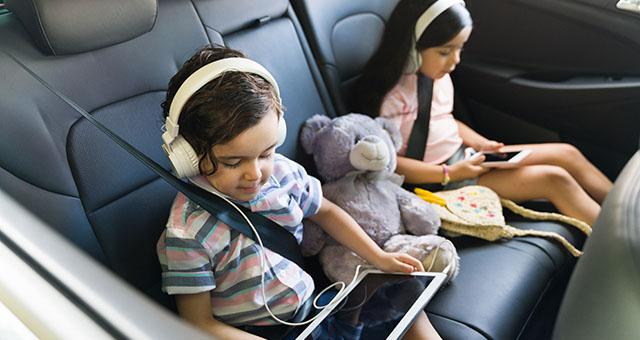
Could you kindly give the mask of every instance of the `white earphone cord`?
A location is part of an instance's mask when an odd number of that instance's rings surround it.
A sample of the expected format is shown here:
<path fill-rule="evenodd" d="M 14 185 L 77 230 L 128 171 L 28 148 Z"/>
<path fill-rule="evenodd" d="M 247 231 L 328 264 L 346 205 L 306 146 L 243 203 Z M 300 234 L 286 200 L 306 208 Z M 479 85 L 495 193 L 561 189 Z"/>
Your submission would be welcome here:
<path fill-rule="evenodd" d="M 312 318 L 303 322 L 297 323 L 287 322 L 275 316 L 268 305 L 268 301 L 265 290 L 265 262 L 266 257 L 263 251 L 264 247 L 260 236 L 252 223 L 244 213 L 244 212 L 228 199 L 218 193 L 211 191 L 213 193 L 224 200 L 236 209 L 241 214 L 256 236 L 258 243 L 260 247 L 259 251 L 261 271 L 261 291 L 265 307 L 270 316 L 276 321 L 282 324 L 290 326 L 300 326 L 308 324 L 314 321 L 320 314 L 316 315 Z M 344 282 L 338 281 L 325 288 L 314 298 L 313 303 L 314 308 L 321 310 L 330 306 L 334 306 L 338 304 L 343 296 L 346 294 L 345 289 L 347 286 Z M 338 285 L 341 285 L 335 297 L 328 303 L 322 306 L 317 305 L 318 300 L 326 291 Z M 357 279 L 361 266 L 357 265 L 354 275 L 350 285 L 353 284 Z M 296 309 L 296 313 L 300 307 L 300 303 Z"/>
<path fill-rule="evenodd" d="M 426 272 L 430 272 L 432 270 L 442 245 L 445 243 L 451 243 L 451 241 L 446 239 L 445 239 L 439 243 L 436 247 L 435 251 L 430 264 L 428 268 L 424 268 Z M 447 265 L 442 271 L 445 275 L 448 275 L 452 267 L 452 265 L 455 259 L 453 253 L 449 253 L 449 259 L 450 259 Z"/>
<path fill-rule="evenodd" d="M 265 277 L 265 262 L 266 257 L 263 251 L 264 247 L 259 234 L 252 223 L 241 209 L 240 209 L 230 200 L 216 192 L 210 191 L 227 202 L 237 210 L 241 214 L 256 236 L 256 238 L 260 247 L 259 251 L 261 271 L 261 291 L 265 307 L 270 316 L 276 321 L 282 324 L 290 326 L 302 326 L 310 323 L 320 316 L 320 313 L 308 320 L 298 323 L 289 322 L 282 320 L 273 314 L 268 304 L 268 300 L 266 296 L 264 277 Z M 344 282 L 338 281 L 326 287 L 314 298 L 313 303 L 314 308 L 321 310 L 330 306 L 334 306 L 338 304 L 342 298 L 346 294 L 345 290 L 347 286 Z M 317 305 L 318 300 L 326 291 L 338 285 L 341 285 L 335 297 L 328 303 L 322 306 Z M 451 241 L 445 240 L 437 245 L 432 261 L 427 271 L 430 271 L 435 263 L 436 258 L 442 244 Z M 356 268 L 353 278 L 349 285 L 353 284 L 356 280 L 362 266 L 358 265 Z M 452 261 L 449 261 L 449 263 L 442 272 L 446 274 L 451 270 Z M 296 308 L 296 312 L 300 309 L 300 303 Z M 453 258 L 453 253 L 449 255 Z"/>

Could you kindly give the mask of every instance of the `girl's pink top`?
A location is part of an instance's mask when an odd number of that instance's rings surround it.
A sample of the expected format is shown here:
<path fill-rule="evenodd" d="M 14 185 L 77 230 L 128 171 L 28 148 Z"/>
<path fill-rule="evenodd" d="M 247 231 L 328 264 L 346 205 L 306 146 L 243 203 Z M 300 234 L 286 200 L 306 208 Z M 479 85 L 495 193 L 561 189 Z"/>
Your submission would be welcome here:
<path fill-rule="evenodd" d="M 426 149 L 423 161 L 432 164 L 439 164 L 444 162 L 449 158 L 459 149 L 463 142 L 459 134 L 458 126 L 452 114 L 454 94 L 454 88 L 449 74 L 433 82 L 433 92 L 428 139 L 426 143 Z M 403 146 L 397 154 L 404 155 L 407 149 L 407 143 L 417 116 L 418 109 L 417 90 L 417 75 L 409 74 L 402 77 L 398 83 L 384 98 L 380 109 L 379 116 L 392 119 L 400 129 L 403 139 Z"/>

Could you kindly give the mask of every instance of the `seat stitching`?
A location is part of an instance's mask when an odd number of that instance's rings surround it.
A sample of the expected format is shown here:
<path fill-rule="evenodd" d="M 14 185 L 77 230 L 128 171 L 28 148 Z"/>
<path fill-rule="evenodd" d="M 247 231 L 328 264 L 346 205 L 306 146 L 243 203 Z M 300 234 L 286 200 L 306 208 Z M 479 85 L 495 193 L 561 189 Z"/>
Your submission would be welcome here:
<path fill-rule="evenodd" d="M 58 54 L 56 52 L 53 48 L 50 42 L 47 34 L 43 26 L 40 14 L 36 5 L 35 6 L 35 1 L 31 2 L 32 1 L 29 1 L 36 15 L 36 20 L 41 33 L 44 38 L 44 40 L 51 52 L 54 56 Z"/>

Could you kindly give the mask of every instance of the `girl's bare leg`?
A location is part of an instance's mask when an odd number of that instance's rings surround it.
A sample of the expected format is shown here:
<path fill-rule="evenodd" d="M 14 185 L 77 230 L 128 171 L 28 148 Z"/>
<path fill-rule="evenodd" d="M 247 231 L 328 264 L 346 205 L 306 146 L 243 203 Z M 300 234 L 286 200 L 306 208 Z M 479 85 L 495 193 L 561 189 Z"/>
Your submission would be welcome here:
<path fill-rule="evenodd" d="M 600 205 L 587 194 L 569 172 L 560 167 L 551 165 L 530 165 L 512 169 L 496 169 L 482 175 L 479 179 L 479 184 L 493 189 L 499 196 L 516 201 L 525 201 L 535 199 L 548 199 L 561 213 L 581 220 L 592 225 L 600 211 Z"/>
<path fill-rule="evenodd" d="M 423 340 L 427 339 L 432 340 L 440 340 L 442 339 L 437 332 L 433 327 L 430 322 L 425 312 L 423 311 L 419 313 L 411 327 L 403 337 L 404 340 L 417 339 Z"/>
<path fill-rule="evenodd" d="M 527 165 L 553 165 L 558 166 L 568 171 L 576 180 L 583 189 L 597 202 L 601 204 L 612 186 L 611 181 L 597 168 L 576 148 L 570 144 L 562 143 L 543 143 L 541 144 L 532 144 L 510 145 L 503 148 L 504 151 L 525 149 L 529 149 L 533 151 L 530 155 L 523 160 L 522 164 Z"/>

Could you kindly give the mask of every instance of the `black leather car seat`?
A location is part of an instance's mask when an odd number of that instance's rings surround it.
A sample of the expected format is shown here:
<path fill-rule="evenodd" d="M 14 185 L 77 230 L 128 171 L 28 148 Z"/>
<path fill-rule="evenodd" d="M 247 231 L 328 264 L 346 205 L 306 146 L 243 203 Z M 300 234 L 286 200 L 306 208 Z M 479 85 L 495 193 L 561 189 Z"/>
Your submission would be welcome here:
<path fill-rule="evenodd" d="M 308 36 L 322 74 L 325 79 L 338 115 L 349 113 L 345 99 L 349 97 L 350 90 L 364 66 L 377 49 L 387 20 L 399 0 L 357 0 L 351 1 L 329 0 L 311 1 L 291 0 L 297 12 Z"/>
<path fill-rule="evenodd" d="M 289 137 L 279 152 L 305 163 L 306 157 L 297 143 L 297 132 L 302 122 L 313 115 L 331 113 L 325 90 L 301 31 L 287 0 L 261 1 L 258 7 L 252 3 L 227 0 L 209 1 L 160 0 L 82 1 L 11 0 L 7 4 L 11 11 L 0 19 L 0 50 L 9 53 L 55 88 L 73 100 L 113 131 L 169 170 L 169 165 L 160 147 L 162 120 L 160 104 L 163 100 L 169 79 L 183 62 L 198 49 L 209 43 L 227 44 L 242 51 L 267 67 L 278 80 L 286 112 Z M 175 191 L 109 139 L 32 77 L 5 53 L 0 53 L 0 90 L 3 94 L 0 109 L 7 123 L 0 126 L 0 187 L 59 232 L 134 286 L 170 307 L 172 301 L 159 290 L 160 269 L 155 252 L 156 242 L 164 226 Z"/>

